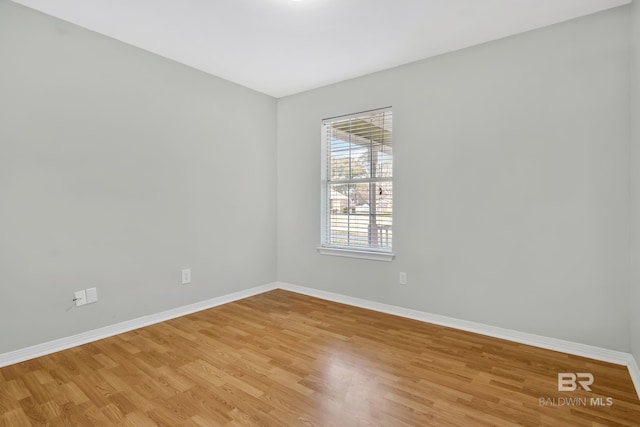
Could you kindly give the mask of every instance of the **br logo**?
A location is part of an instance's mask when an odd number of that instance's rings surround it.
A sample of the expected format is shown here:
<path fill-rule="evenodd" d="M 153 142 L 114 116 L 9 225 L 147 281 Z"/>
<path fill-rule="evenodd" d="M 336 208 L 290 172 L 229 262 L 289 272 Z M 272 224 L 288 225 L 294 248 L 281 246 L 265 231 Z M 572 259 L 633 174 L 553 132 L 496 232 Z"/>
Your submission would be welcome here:
<path fill-rule="evenodd" d="M 591 391 L 590 385 L 592 385 L 594 381 L 594 376 L 590 373 L 558 373 L 558 391 L 564 392 L 567 391 L 574 391 L 578 389 L 578 385 L 586 391 Z"/>

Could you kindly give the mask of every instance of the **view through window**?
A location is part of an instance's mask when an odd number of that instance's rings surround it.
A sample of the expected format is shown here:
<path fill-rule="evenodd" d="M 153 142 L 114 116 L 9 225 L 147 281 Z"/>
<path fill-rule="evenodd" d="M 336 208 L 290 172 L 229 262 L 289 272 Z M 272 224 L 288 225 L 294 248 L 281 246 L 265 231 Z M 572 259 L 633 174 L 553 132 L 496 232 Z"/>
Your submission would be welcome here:
<path fill-rule="evenodd" d="M 393 219 L 393 193 L 392 112 L 390 108 L 383 109 L 323 120 L 323 217 L 322 246 L 359 250 L 391 252 L 393 235 L 392 227 Z"/>

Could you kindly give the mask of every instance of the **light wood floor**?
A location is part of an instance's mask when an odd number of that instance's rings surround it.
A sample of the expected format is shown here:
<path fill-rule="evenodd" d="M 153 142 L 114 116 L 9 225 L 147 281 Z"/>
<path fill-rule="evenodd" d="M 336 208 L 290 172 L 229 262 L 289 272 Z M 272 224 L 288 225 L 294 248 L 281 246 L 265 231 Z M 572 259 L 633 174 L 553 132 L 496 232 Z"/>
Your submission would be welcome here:
<path fill-rule="evenodd" d="M 392 316 L 278 290 L 37 359 L 0 369 L 0 426 L 59 425 L 103 426 L 118 425 L 145 426 L 372 426 L 577 425 L 640 425 L 640 403 L 625 367 L 600 362 Z M 590 372 L 596 377 L 591 392 L 557 392 L 557 372 Z M 612 398 L 613 406 L 592 406 L 590 398 Z M 560 405 L 560 399 L 574 398 L 573 405 Z M 540 404 L 540 399 L 552 399 L 556 406 Z"/>

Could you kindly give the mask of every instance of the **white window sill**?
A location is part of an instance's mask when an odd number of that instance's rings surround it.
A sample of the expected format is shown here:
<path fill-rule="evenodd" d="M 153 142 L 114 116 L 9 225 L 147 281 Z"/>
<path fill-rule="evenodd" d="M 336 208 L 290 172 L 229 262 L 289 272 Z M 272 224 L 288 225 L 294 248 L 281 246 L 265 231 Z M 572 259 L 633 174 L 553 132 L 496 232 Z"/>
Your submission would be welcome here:
<path fill-rule="evenodd" d="M 323 247 L 318 247 L 317 249 L 320 254 L 324 255 L 348 257 L 353 258 L 364 259 L 389 262 L 393 260 L 396 254 L 385 252 L 367 251 L 361 250 L 337 248 Z"/>

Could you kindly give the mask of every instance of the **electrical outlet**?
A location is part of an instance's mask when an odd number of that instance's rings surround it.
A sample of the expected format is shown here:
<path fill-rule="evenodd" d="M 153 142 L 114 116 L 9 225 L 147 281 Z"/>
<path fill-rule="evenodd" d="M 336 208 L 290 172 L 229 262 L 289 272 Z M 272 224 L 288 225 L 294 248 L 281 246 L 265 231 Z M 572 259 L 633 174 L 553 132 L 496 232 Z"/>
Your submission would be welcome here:
<path fill-rule="evenodd" d="M 192 279 L 191 278 L 191 269 L 183 269 L 181 272 L 181 283 L 183 284 L 187 284 L 191 283 Z"/>
<path fill-rule="evenodd" d="M 96 303 L 98 299 L 97 288 L 93 287 L 95 288 L 92 288 L 86 289 L 86 302 L 87 304 Z"/>
<path fill-rule="evenodd" d="M 78 291 L 74 292 L 74 301 L 76 306 L 81 306 L 87 304 L 86 295 L 85 289 L 80 291 Z"/>
<path fill-rule="evenodd" d="M 399 277 L 399 281 L 400 285 L 407 285 L 407 273 L 405 272 L 400 272 Z"/>

